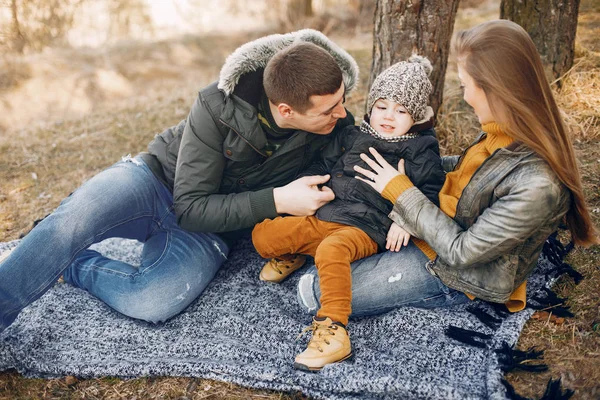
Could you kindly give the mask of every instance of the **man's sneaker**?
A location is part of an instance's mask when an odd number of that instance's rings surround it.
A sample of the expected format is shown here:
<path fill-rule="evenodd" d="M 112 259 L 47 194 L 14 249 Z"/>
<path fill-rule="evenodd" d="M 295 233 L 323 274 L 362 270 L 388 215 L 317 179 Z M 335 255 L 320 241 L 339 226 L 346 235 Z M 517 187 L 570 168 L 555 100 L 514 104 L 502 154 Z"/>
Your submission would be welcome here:
<path fill-rule="evenodd" d="M 294 366 L 297 369 L 308 371 L 317 371 L 323 368 L 325 365 L 346 360 L 352 356 L 352 350 L 349 336 L 344 326 L 338 323 L 335 323 L 328 317 L 321 321 L 314 317 L 311 326 L 306 328 L 303 333 L 308 330 L 312 331 L 312 336 L 307 346 L 306 350 L 296 356 Z"/>
<path fill-rule="evenodd" d="M 259 276 L 260 280 L 278 283 L 285 279 L 287 277 L 293 272 L 303 266 L 307 257 L 303 255 L 296 255 L 292 260 L 288 261 L 275 258 L 268 261 L 263 267 Z"/>

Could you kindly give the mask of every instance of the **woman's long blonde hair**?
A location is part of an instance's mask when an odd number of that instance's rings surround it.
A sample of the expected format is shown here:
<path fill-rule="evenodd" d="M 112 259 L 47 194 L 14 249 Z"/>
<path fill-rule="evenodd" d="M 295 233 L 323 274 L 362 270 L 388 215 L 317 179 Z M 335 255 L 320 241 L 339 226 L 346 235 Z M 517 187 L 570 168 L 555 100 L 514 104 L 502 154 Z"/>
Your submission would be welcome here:
<path fill-rule="evenodd" d="M 516 23 L 505 20 L 496 20 L 480 24 L 470 29 L 458 32 L 453 41 L 452 48 L 458 58 L 459 63 L 485 93 L 492 113 L 498 123 L 513 139 L 526 145 L 547 162 L 572 195 L 571 204 L 566 216 L 566 223 L 575 243 L 584 246 L 599 242 L 586 205 L 574 151 L 546 77 L 540 56 L 533 42 L 525 30 Z"/>

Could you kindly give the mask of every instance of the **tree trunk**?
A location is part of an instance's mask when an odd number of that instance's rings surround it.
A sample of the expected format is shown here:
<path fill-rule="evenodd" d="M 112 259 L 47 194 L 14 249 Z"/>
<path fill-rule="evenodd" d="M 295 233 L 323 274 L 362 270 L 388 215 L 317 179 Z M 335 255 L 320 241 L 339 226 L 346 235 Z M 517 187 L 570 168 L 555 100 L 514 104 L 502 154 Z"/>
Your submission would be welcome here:
<path fill-rule="evenodd" d="M 548 79 L 553 81 L 561 77 L 572 67 L 574 56 L 574 48 L 580 0 L 502 0 L 500 7 L 500 18 L 513 21 L 520 25 L 529 33 L 542 57 Z M 560 88 L 560 81 L 557 82 Z"/>
<path fill-rule="evenodd" d="M 294 21 L 300 18 L 305 18 L 313 16 L 312 0 L 289 0 L 287 11 L 289 21 Z"/>
<path fill-rule="evenodd" d="M 430 97 L 430 104 L 436 114 L 442 101 L 444 82 L 451 37 L 459 0 L 377 0 L 375 13 L 373 59 L 369 84 L 369 88 L 376 76 L 385 69 L 396 62 L 406 60 L 414 53 L 425 56 L 431 61 L 433 68 L 430 78 L 433 86 L 433 91 Z"/>
<path fill-rule="evenodd" d="M 17 4 L 17 0 L 11 0 L 12 29 L 13 43 L 13 47 L 15 51 L 22 54 L 24 50 L 25 44 L 25 39 L 23 33 L 22 33 L 18 16 Z"/>

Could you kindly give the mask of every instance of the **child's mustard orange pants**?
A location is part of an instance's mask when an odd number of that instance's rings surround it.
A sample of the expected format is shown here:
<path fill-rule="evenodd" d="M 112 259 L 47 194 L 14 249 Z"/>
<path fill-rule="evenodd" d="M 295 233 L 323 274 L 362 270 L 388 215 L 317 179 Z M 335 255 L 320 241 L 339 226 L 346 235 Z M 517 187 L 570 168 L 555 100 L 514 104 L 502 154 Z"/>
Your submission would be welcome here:
<path fill-rule="evenodd" d="M 321 307 L 317 313 L 317 317 L 328 317 L 335 321 L 347 324 L 351 310 L 352 288 L 350 263 L 356 260 L 367 257 L 377 252 L 377 244 L 364 232 L 356 227 L 320 220 L 313 216 L 296 217 L 291 216 L 268 219 L 255 226 L 251 236 L 257 252 L 264 258 L 270 258 L 291 259 L 296 253 L 314 256 L 319 277 L 321 292 Z"/>

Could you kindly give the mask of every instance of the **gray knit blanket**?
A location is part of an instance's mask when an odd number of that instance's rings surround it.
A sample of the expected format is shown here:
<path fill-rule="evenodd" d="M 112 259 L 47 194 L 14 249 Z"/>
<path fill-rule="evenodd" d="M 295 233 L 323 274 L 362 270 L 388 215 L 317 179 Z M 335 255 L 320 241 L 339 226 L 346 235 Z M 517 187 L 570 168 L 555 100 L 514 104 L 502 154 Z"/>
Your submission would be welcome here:
<path fill-rule="evenodd" d="M 346 399 L 506 399 L 506 390 L 501 382 L 504 372 L 498 350 L 515 345 L 524 324 L 534 311 L 530 308 L 515 314 L 509 314 L 480 301 L 450 308 L 429 310 L 405 307 L 378 316 L 351 320 L 349 326 L 355 352 L 353 360 L 327 366 L 318 373 L 301 372 L 293 368 L 294 355 L 306 348 L 307 337 L 296 340 L 298 333 L 311 322 L 311 317 L 301 311 L 296 299 L 296 286 L 302 270 L 279 285 L 259 281 L 258 274 L 264 261 L 254 250 L 249 240 L 243 240 L 234 247 L 227 262 L 203 294 L 180 315 L 163 324 L 155 325 L 124 317 L 84 291 L 64 283 L 58 283 L 47 293 L 23 311 L 13 325 L 0 335 L 0 371 L 13 368 L 28 377 L 54 377 L 70 375 L 86 378 L 113 376 L 128 378 L 147 376 L 183 376 L 209 378 L 255 388 L 302 392 L 315 398 Z M 559 272 L 562 256 L 548 256 L 544 252 L 528 285 L 528 297 L 539 298 Z M 111 257 L 133 263 L 139 262 L 141 247 L 137 241 L 111 239 L 94 246 L 97 250 Z M 450 326 L 477 332 L 474 343 L 468 344 L 451 337 Z M 0 250 L 16 246 L 18 241 L 0 243 Z M 476 316 L 474 310 L 487 315 L 487 320 Z"/>

